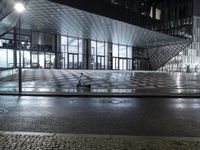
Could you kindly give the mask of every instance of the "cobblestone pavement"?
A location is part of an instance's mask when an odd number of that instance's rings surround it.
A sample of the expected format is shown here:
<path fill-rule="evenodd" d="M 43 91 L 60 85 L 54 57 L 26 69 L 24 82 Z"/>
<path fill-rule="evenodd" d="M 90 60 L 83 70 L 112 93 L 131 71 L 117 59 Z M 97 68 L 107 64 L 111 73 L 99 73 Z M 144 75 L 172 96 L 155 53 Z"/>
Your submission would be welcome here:
<path fill-rule="evenodd" d="M 72 136 L 51 134 L 42 135 L 38 134 L 24 134 L 0 133 L 0 149 L 3 150 L 200 150 L 200 139 L 192 139 L 170 138 L 148 137 L 123 137 L 101 136 L 87 137 L 76 135 Z"/>

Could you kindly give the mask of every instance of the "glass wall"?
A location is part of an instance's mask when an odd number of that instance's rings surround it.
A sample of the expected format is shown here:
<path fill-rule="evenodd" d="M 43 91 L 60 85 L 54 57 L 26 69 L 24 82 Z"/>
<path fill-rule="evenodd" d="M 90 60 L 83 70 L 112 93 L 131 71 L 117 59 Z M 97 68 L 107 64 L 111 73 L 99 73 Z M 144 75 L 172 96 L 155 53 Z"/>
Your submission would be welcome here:
<path fill-rule="evenodd" d="M 45 52 L 29 51 L 21 51 L 21 66 L 24 68 L 38 68 L 49 69 L 54 68 L 55 60 L 55 53 Z M 17 66 L 19 66 L 19 51 L 17 51 Z"/>
<path fill-rule="evenodd" d="M 31 64 L 31 68 L 39 68 L 40 64 L 39 66 L 39 57 L 38 52 L 32 52 L 31 59 L 32 60 Z"/>
<path fill-rule="evenodd" d="M 83 40 L 79 38 L 75 38 L 62 36 L 61 39 L 61 46 L 62 59 L 61 61 L 63 70 L 64 69 L 82 69 L 83 67 Z"/>
<path fill-rule="evenodd" d="M 148 56 L 147 50 L 138 48 L 135 48 L 133 51 L 133 70 L 151 70 L 150 62 Z"/>
<path fill-rule="evenodd" d="M 176 56 L 169 61 L 163 66 L 159 69 L 158 69 L 159 71 L 174 72 L 194 72 L 199 73 L 200 71 L 200 35 L 199 37 L 200 29 L 200 17 L 195 17 L 197 16 L 193 17 L 193 42 L 181 52 Z"/>
<path fill-rule="evenodd" d="M 113 54 L 112 58 L 113 66 L 112 64 L 113 68 L 111 69 L 118 70 L 132 70 L 132 47 L 121 45 L 113 44 L 112 49 L 112 54 Z"/>
<path fill-rule="evenodd" d="M 1 55 L 0 64 L 0 68 L 9 68 L 13 67 L 13 50 L 7 49 L 0 49 L 0 57 Z"/>
<path fill-rule="evenodd" d="M 91 67 L 92 69 L 103 70 L 108 68 L 108 63 L 107 59 L 108 59 L 107 43 L 103 42 L 93 41 L 91 41 Z"/>
<path fill-rule="evenodd" d="M 132 70 L 133 66 L 132 65 L 132 47 L 123 45 L 115 44 L 109 44 L 103 41 L 91 40 L 91 43 L 88 44 L 86 40 L 80 38 L 65 36 L 55 38 L 56 36 L 52 34 L 36 32 L 34 31 L 22 31 L 23 35 L 21 46 L 22 46 L 21 53 L 21 66 L 24 68 L 40 68 L 49 69 L 53 68 L 68 69 L 83 69 L 88 67 L 89 69 L 104 70 L 108 69 L 108 48 L 112 49 L 112 55 L 109 51 L 109 61 L 112 61 L 112 65 L 110 62 L 111 69 L 122 70 Z M 16 48 L 17 50 L 19 45 L 18 40 L 18 31 L 12 31 L 8 36 L 4 36 L 4 38 L 9 38 L 0 40 L 0 46 L 1 50 L 0 52 L 1 56 L 5 56 L 0 60 L 1 64 L 0 68 L 1 67 L 6 67 L 19 66 L 19 52 L 20 51 L 16 50 L 16 55 L 14 52 Z M 17 37 L 13 35 L 11 35 L 16 33 Z M 59 44 L 62 47 L 59 50 Z M 88 55 L 86 58 L 86 50 Z M 16 40 L 14 43 L 14 39 Z M 55 57 L 59 57 L 56 59 Z M 14 59 L 16 56 L 16 60 Z M 57 63 L 55 62 L 57 59 Z"/>

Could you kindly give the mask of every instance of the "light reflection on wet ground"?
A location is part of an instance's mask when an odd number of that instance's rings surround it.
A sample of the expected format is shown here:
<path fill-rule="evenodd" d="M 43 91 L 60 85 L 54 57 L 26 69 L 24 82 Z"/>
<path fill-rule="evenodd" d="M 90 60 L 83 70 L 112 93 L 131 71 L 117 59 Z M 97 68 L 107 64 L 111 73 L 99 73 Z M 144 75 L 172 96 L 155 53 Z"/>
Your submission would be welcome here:
<path fill-rule="evenodd" d="M 126 135 L 153 136 L 182 136 L 180 137 L 189 136 L 189 137 L 196 136 L 200 137 L 200 128 L 199 124 L 200 120 L 200 99 L 168 98 L 111 98 L 103 97 L 87 98 L 73 97 L 69 98 L 59 97 L 37 97 L 23 96 L 19 97 L 11 96 L 0 96 L 0 110 L 6 110 L 8 111 L 0 114 L 0 129 L 6 131 L 17 131 L 40 132 L 67 133 L 90 134 L 103 134 Z"/>
<path fill-rule="evenodd" d="M 86 92 L 109 93 L 146 93 L 150 92 L 173 93 L 200 93 L 200 74 L 194 73 L 173 73 L 151 72 L 127 71 L 114 71 L 106 70 L 108 71 L 86 70 L 66 70 L 32 69 L 28 69 L 23 71 L 23 91 L 32 92 Z M 17 91 L 18 84 L 17 81 L 17 74 L 13 74 L 6 77 L 1 77 L 0 84 L 0 91 Z M 83 88 L 77 89 L 77 84 L 81 73 L 84 73 L 84 77 L 82 79 L 82 84 L 91 84 L 91 89 Z"/>

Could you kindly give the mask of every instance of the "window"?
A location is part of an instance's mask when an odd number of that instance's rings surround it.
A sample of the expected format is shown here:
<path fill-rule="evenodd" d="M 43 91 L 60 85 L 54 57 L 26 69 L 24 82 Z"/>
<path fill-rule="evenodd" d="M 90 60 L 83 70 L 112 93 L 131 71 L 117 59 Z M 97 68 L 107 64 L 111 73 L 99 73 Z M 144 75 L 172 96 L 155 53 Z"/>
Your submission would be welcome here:
<path fill-rule="evenodd" d="M 71 53 L 78 53 L 78 39 L 76 38 L 68 38 L 68 52 Z"/>
<path fill-rule="evenodd" d="M 83 39 L 78 38 L 68 37 L 62 36 L 61 39 L 61 49 L 62 55 L 61 60 L 60 60 L 62 65 L 61 65 L 63 69 L 66 69 L 70 67 L 72 69 L 79 69 L 83 68 L 83 55 L 84 57 L 83 50 Z"/>
<path fill-rule="evenodd" d="M 113 45 L 113 49 L 112 54 L 113 52 L 113 57 L 118 57 L 118 45 L 114 44 Z"/>
<path fill-rule="evenodd" d="M 132 47 L 121 45 L 119 45 L 113 44 L 113 61 L 112 59 L 113 63 L 113 69 L 126 70 L 131 70 L 132 68 Z"/>
<path fill-rule="evenodd" d="M 107 59 L 107 43 L 103 42 L 93 41 L 91 41 L 91 68 L 94 69 L 107 69 L 108 64 L 106 63 L 108 62 Z"/>
<path fill-rule="evenodd" d="M 126 57 L 126 52 L 127 54 L 126 50 L 126 46 L 119 46 L 119 57 Z"/>
<path fill-rule="evenodd" d="M 13 66 L 13 50 L 1 49 L 0 50 L 0 57 L 1 55 L 0 63 L 0 67 L 5 68 L 9 68 Z"/>

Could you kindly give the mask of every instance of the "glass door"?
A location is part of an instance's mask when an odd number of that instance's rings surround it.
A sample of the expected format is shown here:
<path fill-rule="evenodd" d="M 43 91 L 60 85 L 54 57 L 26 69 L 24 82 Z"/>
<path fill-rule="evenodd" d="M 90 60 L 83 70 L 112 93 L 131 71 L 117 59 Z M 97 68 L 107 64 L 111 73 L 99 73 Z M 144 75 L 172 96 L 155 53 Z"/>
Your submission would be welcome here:
<path fill-rule="evenodd" d="M 38 53 L 32 53 L 32 60 L 31 67 L 34 68 L 39 68 L 39 60 Z"/>
<path fill-rule="evenodd" d="M 50 69 L 54 66 L 53 65 L 51 58 L 51 53 L 46 53 L 45 66 L 46 69 Z"/>
<path fill-rule="evenodd" d="M 97 61 L 96 66 L 97 64 L 96 68 L 99 70 L 105 69 L 105 57 L 103 56 L 97 56 Z"/>
<path fill-rule="evenodd" d="M 40 53 L 39 56 L 39 68 L 45 68 L 45 60 L 44 53 Z"/>
<path fill-rule="evenodd" d="M 78 69 L 78 54 L 70 53 L 68 53 L 68 69 Z"/>
<path fill-rule="evenodd" d="M 124 59 L 120 58 L 119 61 L 119 70 L 127 70 L 127 59 L 122 58 Z"/>
<path fill-rule="evenodd" d="M 24 51 L 24 53 L 23 57 L 24 55 L 23 60 L 23 67 L 28 68 L 30 68 L 30 52 L 28 51 Z"/>
<path fill-rule="evenodd" d="M 113 57 L 113 70 L 118 70 L 119 69 L 118 58 L 117 57 Z"/>

